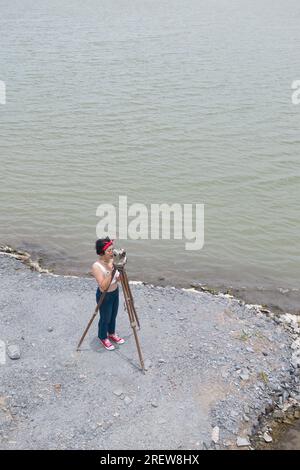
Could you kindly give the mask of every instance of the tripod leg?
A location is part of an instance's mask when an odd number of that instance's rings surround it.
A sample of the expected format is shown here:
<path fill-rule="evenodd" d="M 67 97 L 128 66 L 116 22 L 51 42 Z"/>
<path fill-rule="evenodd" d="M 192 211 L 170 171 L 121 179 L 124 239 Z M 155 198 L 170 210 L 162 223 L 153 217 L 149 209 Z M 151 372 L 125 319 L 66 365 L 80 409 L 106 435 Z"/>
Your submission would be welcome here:
<path fill-rule="evenodd" d="M 96 316 L 98 311 L 98 308 L 97 311 L 95 311 L 88 324 L 84 332 L 81 337 L 77 347 L 77 351 L 79 350 L 82 343 L 88 331 Z"/>
<path fill-rule="evenodd" d="M 138 326 L 140 330 L 140 325 L 139 321 L 135 308 L 133 298 L 129 284 L 127 274 L 125 270 L 123 271 L 124 277 L 124 284 L 125 284 L 128 297 L 132 306 L 132 310 Z"/>
<path fill-rule="evenodd" d="M 141 367 L 144 373 L 145 371 L 145 369 L 144 362 L 140 345 L 136 329 L 134 326 L 133 331 L 135 338 L 137 348 L 140 361 Z"/>
<path fill-rule="evenodd" d="M 131 327 L 136 326 L 136 320 L 134 315 L 133 314 L 131 306 L 131 299 L 129 294 L 127 288 L 124 277 L 124 273 L 123 270 L 120 274 L 121 283 L 123 291 L 125 303 L 126 303 L 126 307 L 129 317 Z"/>
<path fill-rule="evenodd" d="M 126 283 L 124 279 L 124 272 L 123 269 L 120 273 L 121 283 L 126 304 L 127 310 L 129 317 L 130 324 L 133 330 L 134 335 L 138 353 L 142 370 L 145 372 L 144 363 L 144 362 L 137 333 L 136 328 L 136 318 L 132 309 L 132 305 L 130 301 L 130 296 L 129 296 Z"/>

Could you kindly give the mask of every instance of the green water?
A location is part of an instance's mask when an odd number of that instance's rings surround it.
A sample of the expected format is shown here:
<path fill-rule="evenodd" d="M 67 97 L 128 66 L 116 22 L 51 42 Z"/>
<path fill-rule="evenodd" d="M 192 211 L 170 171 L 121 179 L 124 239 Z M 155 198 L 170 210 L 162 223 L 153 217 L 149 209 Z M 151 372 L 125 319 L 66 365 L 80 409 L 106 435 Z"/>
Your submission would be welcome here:
<path fill-rule="evenodd" d="M 0 105 L 0 242 L 27 249 L 44 257 L 46 262 L 60 272 L 87 273 L 93 260 L 97 221 L 96 208 L 103 202 L 117 204 L 119 195 L 126 195 L 129 203 L 201 203 L 205 205 L 205 242 L 203 250 L 187 253 L 181 240 L 130 240 L 119 243 L 129 250 L 129 269 L 131 277 L 153 281 L 163 276 L 168 284 L 182 284 L 196 281 L 247 289 L 252 299 L 276 305 L 288 311 L 299 311 L 300 243 L 299 239 L 300 105 L 292 105 L 291 83 L 300 78 L 297 59 L 300 41 L 300 4 L 296 0 L 278 1 L 265 0 L 173 1 L 118 0 L 56 1 L 2 0 L 0 23 L 0 80 L 5 81 L 7 90 L 6 105 Z"/>

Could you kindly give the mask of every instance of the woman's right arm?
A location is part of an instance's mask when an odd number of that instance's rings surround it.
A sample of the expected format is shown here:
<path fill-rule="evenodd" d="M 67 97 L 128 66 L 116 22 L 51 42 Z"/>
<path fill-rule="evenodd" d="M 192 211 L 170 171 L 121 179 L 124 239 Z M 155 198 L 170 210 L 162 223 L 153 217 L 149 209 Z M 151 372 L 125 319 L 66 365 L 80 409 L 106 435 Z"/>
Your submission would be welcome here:
<path fill-rule="evenodd" d="M 111 273 L 107 276 L 105 276 L 101 269 L 100 270 L 97 266 L 93 265 L 92 269 L 92 273 L 96 280 L 98 284 L 101 291 L 103 292 L 108 289 L 112 279 L 112 273 Z"/>

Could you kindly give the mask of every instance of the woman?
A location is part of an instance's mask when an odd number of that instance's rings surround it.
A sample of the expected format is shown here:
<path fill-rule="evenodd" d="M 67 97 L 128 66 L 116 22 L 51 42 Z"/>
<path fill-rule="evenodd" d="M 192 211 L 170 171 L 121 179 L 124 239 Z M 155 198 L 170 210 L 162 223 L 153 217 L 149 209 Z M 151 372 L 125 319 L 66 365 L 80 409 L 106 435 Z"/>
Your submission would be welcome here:
<path fill-rule="evenodd" d="M 122 344 L 126 341 L 115 333 L 115 329 L 119 303 L 119 290 L 118 285 L 120 273 L 117 270 L 112 280 L 113 262 L 113 241 L 107 237 L 104 239 L 98 239 L 96 242 L 96 252 L 99 256 L 99 259 L 92 265 L 92 273 L 96 280 L 99 286 L 96 293 L 96 301 L 98 303 L 103 292 L 107 290 L 103 301 L 100 307 L 100 317 L 98 325 L 98 336 L 103 346 L 108 350 L 114 350 L 115 346 L 110 342 L 112 341 L 118 344 Z"/>

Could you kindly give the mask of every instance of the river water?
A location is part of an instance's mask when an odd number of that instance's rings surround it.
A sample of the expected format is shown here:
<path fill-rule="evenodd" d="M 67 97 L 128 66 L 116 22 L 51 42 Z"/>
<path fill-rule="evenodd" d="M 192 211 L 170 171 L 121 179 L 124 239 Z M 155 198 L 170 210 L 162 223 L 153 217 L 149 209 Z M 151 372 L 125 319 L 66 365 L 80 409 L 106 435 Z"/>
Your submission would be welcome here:
<path fill-rule="evenodd" d="M 58 272 L 87 273 L 94 258 L 98 205 L 108 203 L 117 206 L 120 195 L 127 196 L 128 204 L 143 203 L 148 207 L 155 203 L 204 204 L 204 247 L 199 251 L 186 251 L 184 240 L 123 240 L 118 243 L 129 251 L 128 269 L 131 278 L 181 285 L 196 281 L 216 286 L 232 286 L 251 300 L 294 312 L 299 311 L 300 242 L 299 238 L 300 154 L 300 105 L 292 102 L 292 82 L 300 79 L 298 58 L 300 41 L 300 4 L 295 0 L 210 0 L 150 0 L 115 0 L 59 1 L 1 0 L 0 33 L 0 80 L 6 84 L 6 104 L 0 104 L 0 243 L 29 250 Z"/>

